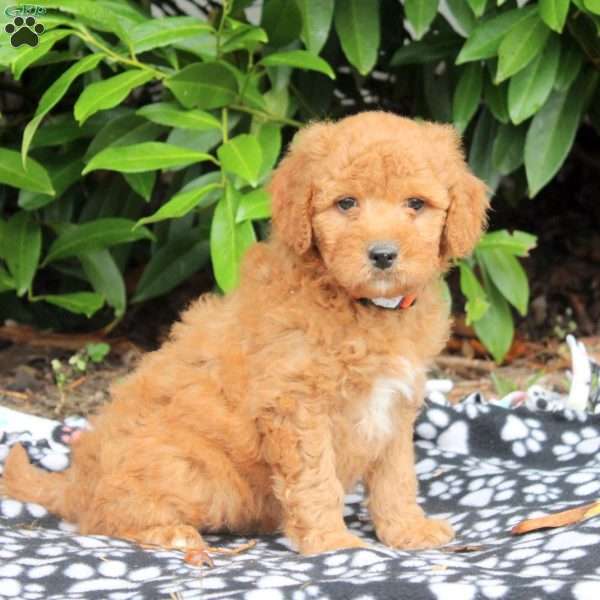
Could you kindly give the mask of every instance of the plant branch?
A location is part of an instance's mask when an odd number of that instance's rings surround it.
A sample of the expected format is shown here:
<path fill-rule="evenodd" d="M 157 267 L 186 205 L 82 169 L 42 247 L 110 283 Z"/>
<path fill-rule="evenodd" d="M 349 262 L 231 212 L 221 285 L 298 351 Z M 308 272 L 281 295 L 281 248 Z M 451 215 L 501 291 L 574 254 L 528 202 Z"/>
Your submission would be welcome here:
<path fill-rule="evenodd" d="M 296 128 L 300 128 L 304 125 L 299 121 L 284 117 L 280 117 L 266 112 L 255 109 L 242 105 L 235 104 L 228 107 L 234 110 L 250 114 L 266 119 L 274 121 L 279 122 L 292 126 Z"/>

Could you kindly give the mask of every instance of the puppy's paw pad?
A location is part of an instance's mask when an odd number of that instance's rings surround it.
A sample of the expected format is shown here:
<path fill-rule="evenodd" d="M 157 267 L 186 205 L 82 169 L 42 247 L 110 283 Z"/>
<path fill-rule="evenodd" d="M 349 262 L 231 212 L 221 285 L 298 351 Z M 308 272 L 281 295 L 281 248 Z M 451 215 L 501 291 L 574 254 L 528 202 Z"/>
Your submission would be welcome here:
<path fill-rule="evenodd" d="M 403 518 L 395 521 L 384 528 L 379 528 L 377 532 L 380 540 L 387 545 L 399 549 L 427 549 L 439 547 L 444 545 L 451 541 L 454 537 L 454 531 L 448 522 L 443 520 L 422 518 L 416 519 Z"/>

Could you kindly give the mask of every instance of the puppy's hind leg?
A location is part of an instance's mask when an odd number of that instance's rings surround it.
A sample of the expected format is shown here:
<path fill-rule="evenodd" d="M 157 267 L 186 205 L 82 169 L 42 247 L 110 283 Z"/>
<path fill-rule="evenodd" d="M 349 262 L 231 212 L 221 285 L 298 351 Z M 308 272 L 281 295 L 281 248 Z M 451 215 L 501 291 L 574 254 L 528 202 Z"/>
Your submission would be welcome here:
<path fill-rule="evenodd" d="M 144 442 L 130 446 L 127 457 L 123 458 L 98 481 L 93 499 L 80 521 L 80 531 L 85 534 L 103 534 L 130 540 L 142 545 L 167 549 L 176 549 L 203 556 L 208 548 L 198 531 L 216 531 L 226 529 L 241 530 L 253 512 L 251 491 L 232 465 L 219 450 L 200 440 L 193 440 L 194 451 L 184 445 L 176 446 L 172 443 L 158 443 L 149 448 Z"/>

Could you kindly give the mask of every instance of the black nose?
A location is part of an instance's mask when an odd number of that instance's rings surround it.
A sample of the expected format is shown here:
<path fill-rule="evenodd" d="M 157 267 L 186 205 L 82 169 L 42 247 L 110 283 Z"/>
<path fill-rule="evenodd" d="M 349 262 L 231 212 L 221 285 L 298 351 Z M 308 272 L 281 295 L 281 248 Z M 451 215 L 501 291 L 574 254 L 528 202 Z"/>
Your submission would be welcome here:
<path fill-rule="evenodd" d="M 384 270 L 390 268 L 395 261 L 398 255 L 398 248 L 395 243 L 385 242 L 376 242 L 378 243 L 371 244 L 368 249 L 368 256 L 372 263 L 376 268 Z"/>

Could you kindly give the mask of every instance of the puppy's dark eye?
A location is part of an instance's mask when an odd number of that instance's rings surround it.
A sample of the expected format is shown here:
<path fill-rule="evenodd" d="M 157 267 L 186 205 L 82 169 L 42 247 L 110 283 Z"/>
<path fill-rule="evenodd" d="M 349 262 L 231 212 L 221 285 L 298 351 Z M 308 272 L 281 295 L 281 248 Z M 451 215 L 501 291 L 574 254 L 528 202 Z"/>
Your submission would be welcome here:
<path fill-rule="evenodd" d="M 416 211 L 420 211 L 423 208 L 425 204 L 424 200 L 421 199 L 416 197 L 412 197 L 407 200 L 407 206 L 412 209 Z"/>
<path fill-rule="evenodd" d="M 357 206 L 358 206 L 358 202 L 356 198 L 352 197 L 345 197 L 337 201 L 337 206 L 341 211 L 345 212 Z"/>

